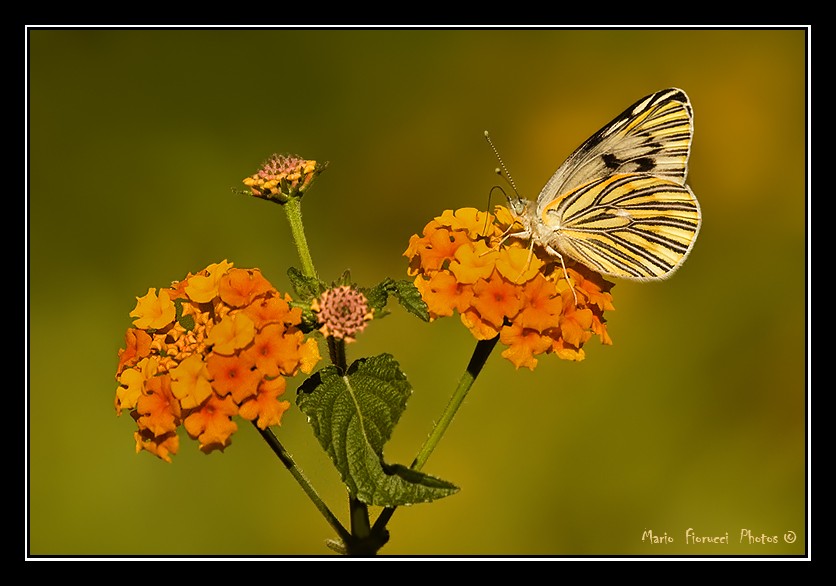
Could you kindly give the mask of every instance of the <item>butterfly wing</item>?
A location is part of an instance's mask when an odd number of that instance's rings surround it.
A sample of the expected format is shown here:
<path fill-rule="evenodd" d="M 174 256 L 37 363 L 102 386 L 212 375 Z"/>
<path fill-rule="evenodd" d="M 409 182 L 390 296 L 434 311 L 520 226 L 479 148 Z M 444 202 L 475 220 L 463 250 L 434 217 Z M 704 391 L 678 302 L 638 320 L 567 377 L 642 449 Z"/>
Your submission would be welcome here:
<path fill-rule="evenodd" d="M 631 106 L 587 140 L 562 164 L 542 190 L 537 201 L 537 216 L 551 232 L 548 243 L 552 248 L 605 275 L 638 280 L 662 279 L 673 273 L 687 257 L 697 236 L 701 222 L 701 212 L 697 200 L 685 182 L 693 128 L 693 114 L 688 97 L 683 90 L 671 88 L 646 96 Z"/>
<path fill-rule="evenodd" d="M 693 132 L 693 112 L 688 98 L 684 91 L 676 88 L 669 88 L 642 98 L 593 135 L 569 156 L 546 184 L 536 200 L 539 213 L 551 202 L 562 194 L 569 192 L 584 184 L 618 173 L 644 173 L 684 185 L 687 172 L 687 164 Z"/>
<path fill-rule="evenodd" d="M 642 174 L 617 174 L 590 182 L 556 200 L 553 207 L 546 207 L 546 217 L 556 215 L 561 218 L 561 227 L 553 233 L 551 244 L 554 248 L 592 269 L 604 275 L 636 280 L 655 280 L 665 278 L 674 272 L 686 259 L 698 234 L 701 218 L 699 205 L 690 188 L 675 181 Z"/>

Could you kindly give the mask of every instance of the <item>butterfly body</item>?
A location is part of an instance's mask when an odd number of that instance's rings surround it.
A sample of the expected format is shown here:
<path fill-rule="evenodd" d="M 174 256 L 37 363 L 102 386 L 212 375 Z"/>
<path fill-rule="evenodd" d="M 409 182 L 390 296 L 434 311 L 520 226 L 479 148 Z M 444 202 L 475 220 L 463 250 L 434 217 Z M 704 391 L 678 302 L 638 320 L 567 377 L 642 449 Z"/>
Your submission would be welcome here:
<path fill-rule="evenodd" d="M 561 260 L 566 256 L 604 275 L 636 280 L 663 280 L 679 268 L 692 249 L 701 225 L 701 211 L 696 198 L 686 184 L 687 166 L 693 132 L 693 113 L 687 95 L 681 90 L 672 87 L 642 98 L 583 143 L 557 170 L 541 191 L 536 201 L 511 197 L 510 209 L 523 229 L 508 236 L 528 240 Z"/>

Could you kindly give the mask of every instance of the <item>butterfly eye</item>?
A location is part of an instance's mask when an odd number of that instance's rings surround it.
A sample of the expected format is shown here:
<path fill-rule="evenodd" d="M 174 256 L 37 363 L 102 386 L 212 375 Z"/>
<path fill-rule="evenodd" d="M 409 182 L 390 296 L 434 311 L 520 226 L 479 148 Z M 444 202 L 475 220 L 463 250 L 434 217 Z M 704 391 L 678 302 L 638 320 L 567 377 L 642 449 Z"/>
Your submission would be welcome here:
<path fill-rule="evenodd" d="M 510 207 L 514 214 L 521 215 L 525 212 L 527 203 L 525 199 L 521 198 L 513 198 L 509 196 L 508 199 Z"/>

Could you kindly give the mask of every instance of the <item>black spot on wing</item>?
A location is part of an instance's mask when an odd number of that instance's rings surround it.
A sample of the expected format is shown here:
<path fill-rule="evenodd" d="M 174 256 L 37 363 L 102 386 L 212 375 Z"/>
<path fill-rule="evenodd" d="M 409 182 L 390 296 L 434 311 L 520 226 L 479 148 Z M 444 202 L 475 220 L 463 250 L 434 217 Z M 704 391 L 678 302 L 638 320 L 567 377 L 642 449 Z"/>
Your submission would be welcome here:
<path fill-rule="evenodd" d="M 606 153 L 601 157 L 606 167 L 613 170 L 617 170 L 622 165 L 624 161 L 623 161 L 611 153 Z"/>
<path fill-rule="evenodd" d="M 644 157 L 633 160 L 636 166 L 634 172 L 648 172 L 653 170 L 656 166 L 654 160 L 650 157 Z"/>
<path fill-rule="evenodd" d="M 634 173 L 646 173 L 656 169 L 656 163 L 653 158 L 648 156 L 642 157 L 636 157 L 631 160 L 625 159 L 621 159 L 611 153 L 605 153 L 601 158 L 605 166 L 612 171 L 618 171 Z M 630 163 L 629 167 L 625 166 Z"/>

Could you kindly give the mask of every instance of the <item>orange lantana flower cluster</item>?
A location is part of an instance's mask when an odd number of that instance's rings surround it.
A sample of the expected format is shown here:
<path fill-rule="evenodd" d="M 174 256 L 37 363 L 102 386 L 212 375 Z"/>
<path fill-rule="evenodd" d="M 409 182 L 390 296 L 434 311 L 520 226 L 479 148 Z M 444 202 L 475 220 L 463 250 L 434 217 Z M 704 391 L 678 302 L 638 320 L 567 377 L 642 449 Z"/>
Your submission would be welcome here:
<path fill-rule="evenodd" d="M 404 254 L 409 260 L 408 271 L 426 303 L 432 319 L 458 312 L 463 323 L 479 341 L 498 337 L 507 347 L 501 354 L 516 366 L 535 369 L 538 355 L 552 352 L 562 359 L 581 360 L 585 357 L 583 344 L 595 334 L 605 344 L 612 343 L 605 326 L 604 311 L 614 309 L 610 292 L 613 284 L 584 266 L 565 258 L 566 272 L 558 260 L 538 247 L 530 248 L 528 242 L 505 237 L 516 230 L 511 212 L 499 205 L 494 215 L 471 208 L 447 211 L 427 224 L 421 235 L 413 235 Z"/>
<path fill-rule="evenodd" d="M 257 269 L 239 269 L 225 260 L 158 291 L 150 287 L 146 296 L 137 298 L 137 305 L 131 313 L 134 327 L 126 331 L 126 347 L 120 350 L 116 378 L 119 383 L 115 399 L 116 414 L 128 409 L 138 426 L 135 436 L 137 452 L 146 450 L 169 462 L 179 447 L 177 429 L 182 423 L 190 437 L 198 440 L 204 452 L 226 448 L 238 426 L 232 419 L 237 415 L 254 422 L 262 429 L 278 424 L 291 403 L 277 399 L 285 392 L 285 378 L 303 372 L 310 373 L 320 357 L 316 341 L 305 337 L 298 327 L 301 321 L 301 310 L 289 306 L 290 296 L 281 296 Z"/>

